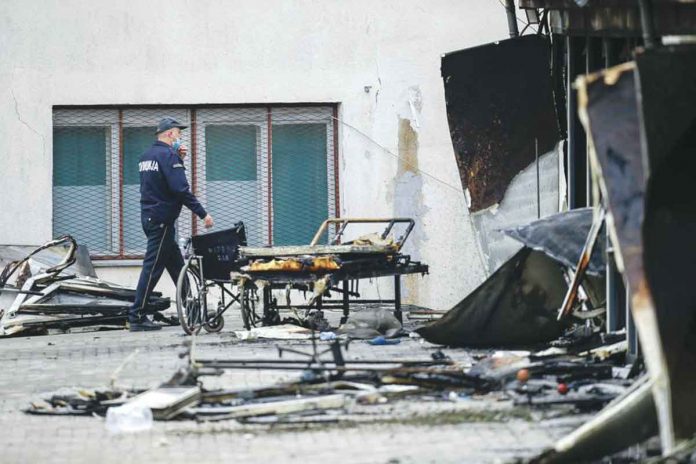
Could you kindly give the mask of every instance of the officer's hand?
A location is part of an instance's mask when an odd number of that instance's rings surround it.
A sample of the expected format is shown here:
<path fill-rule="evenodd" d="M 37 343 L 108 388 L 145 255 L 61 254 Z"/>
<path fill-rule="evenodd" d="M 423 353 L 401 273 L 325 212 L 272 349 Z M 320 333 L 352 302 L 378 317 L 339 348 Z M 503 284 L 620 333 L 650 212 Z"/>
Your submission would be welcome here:
<path fill-rule="evenodd" d="M 187 156 L 188 152 L 188 149 L 186 145 L 181 145 L 178 150 L 178 152 L 179 156 L 183 159 Z"/>
<path fill-rule="evenodd" d="M 209 214 L 208 213 L 204 219 L 204 222 L 205 228 L 212 228 L 214 225 L 214 221 L 211 215 Z"/>

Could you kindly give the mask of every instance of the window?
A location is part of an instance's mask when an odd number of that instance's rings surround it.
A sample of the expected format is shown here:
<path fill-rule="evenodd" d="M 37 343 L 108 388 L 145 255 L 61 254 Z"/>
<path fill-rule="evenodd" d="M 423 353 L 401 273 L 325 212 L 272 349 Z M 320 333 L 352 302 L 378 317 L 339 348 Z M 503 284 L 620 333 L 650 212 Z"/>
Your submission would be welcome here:
<path fill-rule="evenodd" d="M 155 140 L 155 126 L 160 117 L 171 116 L 190 127 L 182 133 L 183 142 L 190 148 L 185 162 L 187 176 L 194 192 L 216 221 L 216 230 L 230 227 L 239 220 L 245 223 L 249 245 L 268 245 L 307 244 L 324 218 L 337 216 L 337 149 L 335 116 L 336 106 L 294 106 L 224 107 L 88 109 L 62 108 L 54 110 L 53 231 L 55 236 L 69 233 L 88 246 L 95 258 L 137 258 L 143 255 L 146 243 L 140 220 L 138 159 Z M 180 237 L 202 232 L 200 224 L 185 208 L 177 224 L 177 232 Z"/>

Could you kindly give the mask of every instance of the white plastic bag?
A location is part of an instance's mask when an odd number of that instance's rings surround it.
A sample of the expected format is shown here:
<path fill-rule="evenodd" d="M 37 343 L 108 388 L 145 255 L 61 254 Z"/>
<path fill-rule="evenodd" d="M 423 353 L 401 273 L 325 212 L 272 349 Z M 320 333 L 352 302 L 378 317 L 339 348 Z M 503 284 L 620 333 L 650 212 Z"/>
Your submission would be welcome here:
<path fill-rule="evenodd" d="M 153 424 L 153 418 L 152 411 L 146 406 L 141 404 L 133 403 L 124 405 L 117 407 L 112 407 L 108 409 L 106 417 L 106 427 L 109 432 L 114 433 L 123 433 L 143 431 L 152 428 Z"/>

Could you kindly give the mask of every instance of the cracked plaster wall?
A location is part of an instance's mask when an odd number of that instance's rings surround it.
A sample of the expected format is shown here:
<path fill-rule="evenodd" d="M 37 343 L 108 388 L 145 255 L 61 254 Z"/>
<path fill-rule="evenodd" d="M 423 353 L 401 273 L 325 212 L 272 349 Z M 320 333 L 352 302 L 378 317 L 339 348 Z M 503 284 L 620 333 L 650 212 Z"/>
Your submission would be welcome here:
<path fill-rule="evenodd" d="M 418 222 L 409 253 L 431 265 L 430 277 L 409 278 L 404 289 L 408 302 L 446 309 L 480 283 L 485 274 L 463 196 L 448 131 L 440 69 L 440 54 L 507 37 L 504 11 L 497 2 L 488 0 L 380 1 L 357 0 L 346 2 L 270 0 L 266 2 L 169 0 L 109 2 L 7 0 L 0 3 L 0 136 L 1 205 L 0 243 L 37 244 L 51 238 L 52 105 L 191 104 L 312 102 L 340 102 L 340 199 L 342 216 L 415 216 Z M 137 280 L 138 268 L 99 268 L 100 276 L 127 283 Z M 372 290 L 390 297 L 391 283 L 387 282 Z M 416 170 L 399 157 L 417 164 Z"/>

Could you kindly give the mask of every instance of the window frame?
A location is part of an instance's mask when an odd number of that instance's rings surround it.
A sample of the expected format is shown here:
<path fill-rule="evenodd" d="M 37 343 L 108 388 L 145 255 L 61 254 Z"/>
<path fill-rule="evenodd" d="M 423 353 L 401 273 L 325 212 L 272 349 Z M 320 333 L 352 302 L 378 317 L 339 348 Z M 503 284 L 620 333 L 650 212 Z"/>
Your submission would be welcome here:
<path fill-rule="evenodd" d="M 257 123 L 245 119 L 237 122 L 244 125 L 258 125 L 260 138 L 266 137 L 266 153 L 262 153 L 261 142 L 257 147 L 257 174 L 259 182 L 266 181 L 263 189 L 264 221 L 267 243 L 273 245 L 273 226 L 272 129 L 273 124 L 314 123 L 327 124 L 327 209 L 329 217 L 340 217 L 338 102 L 320 103 L 268 104 L 152 105 L 53 105 L 53 127 L 110 127 L 110 136 L 106 143 L 106 180 L 109 194 L 108 207 L 104 212 L 107 216 L 109 250 L 103 253 L 90 250 L 91 258 L 96 261 L 123 261 L 142 260 L 145 254 L 134 254 L 125 249 L 124 228 L 124 127 L 145 127 L 139 121 L 151 116 L 155 120 L 165 109 L 168 114 L 185 113 L 182 123 L 190 127 L 182 133 L 183 143 L 189 147 L 189 154 L 184 161 L 192 191 L 205 206 L 207 184 L 204 173 L 198 173 L 198 166 L 205 166 L 206 146 L 200 147 L 198 142 L 205 139 L 205 125 L 229 125 L 235 119 L 215 121 L 215 117 L 198 120 L 199 116 L 226 110 L 232 112 L 236 109 L 258 110 L 261 117 Z M 181 237 L 201 232 L 194 214 L 187 210 L 189 214 L 182 214 L 176 224 Z M 299 110 L 306 111 L 309 116 L 293 122 L 292 117 Z M 54 214 L 52 209 L 51 223 L 53 231 Z M 331 117 L 330 122 L 326 123 L 326 116 Z"/>

